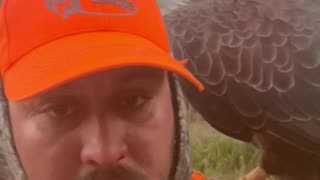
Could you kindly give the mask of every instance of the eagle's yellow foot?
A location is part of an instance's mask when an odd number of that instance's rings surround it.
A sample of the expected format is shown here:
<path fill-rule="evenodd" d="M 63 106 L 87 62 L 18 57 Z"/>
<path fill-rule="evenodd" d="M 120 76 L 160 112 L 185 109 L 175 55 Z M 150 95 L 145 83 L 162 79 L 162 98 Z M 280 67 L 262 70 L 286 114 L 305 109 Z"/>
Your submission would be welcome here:
<path fill-rule="evenodd" d="M 268 175 L 264 170 L 263 168 L 259 167 L 258 167 L 254 169 L 246 175 L 240 178 L 240 180 L 266 180 L 268 176 Z"/>

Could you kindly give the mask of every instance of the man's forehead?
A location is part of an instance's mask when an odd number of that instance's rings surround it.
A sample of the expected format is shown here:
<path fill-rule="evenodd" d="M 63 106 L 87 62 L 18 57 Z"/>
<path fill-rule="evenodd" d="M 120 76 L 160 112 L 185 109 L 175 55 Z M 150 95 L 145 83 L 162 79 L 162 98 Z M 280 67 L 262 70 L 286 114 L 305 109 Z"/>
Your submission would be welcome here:
<path fill-rule="evenodd" d="M 166 72 L 162 70 L 157 68 L 145 67 L 127 67 L 123 68 L 117 68 L 110 70 L 102 71 L 92 74 L 90 74 L 84 77 L 76 79 L 67 83 L 61 86 L 68 87 L 75 85 L 79 83 L 86 83 L 86 82 L 90 83 L 94 81 L 103 83 L 104 82 L 108 81 L 113 82 L 116 84 L 128 83 L 132 81 L 141 80 L 145 80 L 162 78 L 165 73 Z"/>
<path fill-rule="evenodd" d="M 122 87 L 133 86 L 146 86 L 150 85 L 151 86 L 158 85 L 164 78 L 166 74 L 166 71 L 160 69 L 147 67 L 128 67 L 124 68 L 118 68 L 110 70 L 102 71 L 94 74 L 90 74 L 81 78 L 75 79 L 51 89 L 41 95 L 53 95 L 57 93 L 69 91 L 74 93 L 75 90 L 81 92 L 81 90 L 85 91 L 85 88 L 99 89 L 105 91 L 109 91 L 116 90 Z M 81 87 L 81 89 L 78 88 Z"/>
<path fill-rule="evenodd" d="M 70 81 L 64 84 L 59 85 L 48 90 L 38 94 L 26 99 L 26 103 L 27 101 L 32 100 L 52 98 L 62 95 L 74 95 L 87 93 L 89 88 L 91 92 L 92 91 L 103 91 L 104 93 L 118 91 L 122 88 L 126 88 L 135 87 L 146 87 L 155 88 L 160 87 L 161 83 L 164 79 L 167 72 L 163 70 L 157 68 L 143 67 L 127 67 L 125 68 L 118 68 L 110 70 L 103 71 L 93 74 L 89 74 L 86 76 L 76 79 Z"/>

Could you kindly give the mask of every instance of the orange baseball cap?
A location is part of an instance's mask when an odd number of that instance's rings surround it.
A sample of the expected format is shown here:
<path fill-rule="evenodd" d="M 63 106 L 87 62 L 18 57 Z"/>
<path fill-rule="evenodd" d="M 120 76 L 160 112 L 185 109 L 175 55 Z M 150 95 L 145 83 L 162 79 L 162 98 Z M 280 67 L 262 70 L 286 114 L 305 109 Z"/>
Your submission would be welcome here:
<path fill-rule="evenodd" d="M 169 44 L 164 23 L 157 4 L 156 0 L 4 0 L 0 12 L 0 68 L 6 97 L 10 100 L 17 101 L 31 96 L 73 79 L 99 71 L 128 66 L 147 66 L 159 68 L 173 72 L 185 78 L 195 85 L 200 91 L 204 89 L 200 82 L 185 68 L 182 61 L 177 61 L 170 56 Z"/>

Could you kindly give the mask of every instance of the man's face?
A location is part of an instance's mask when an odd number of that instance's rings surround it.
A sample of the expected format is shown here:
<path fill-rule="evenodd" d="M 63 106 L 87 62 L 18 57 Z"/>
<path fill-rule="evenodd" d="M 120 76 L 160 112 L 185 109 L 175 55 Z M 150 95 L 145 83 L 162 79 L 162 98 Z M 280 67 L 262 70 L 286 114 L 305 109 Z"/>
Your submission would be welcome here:
<path fill-rule="evenodd" d="M 23 166 L 30 180 L 145 180 L 167 180 L 170 170 L 173 151 L 174 125 L 174 117 L 168 80 L 166 75 L 163 71 L 145 68 L 123 68 L 99 73 L 78 79 L 27 99 L 19 102 L 9 102 L 9 107 L 14 139 L 17 150 Z"/>

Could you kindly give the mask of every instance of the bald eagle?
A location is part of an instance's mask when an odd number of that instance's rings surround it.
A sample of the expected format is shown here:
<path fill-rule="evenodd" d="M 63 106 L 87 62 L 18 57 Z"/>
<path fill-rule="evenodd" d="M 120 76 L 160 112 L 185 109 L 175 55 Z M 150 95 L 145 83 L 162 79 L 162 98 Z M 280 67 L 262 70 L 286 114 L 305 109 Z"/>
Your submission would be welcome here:
<path fill-rule="evenodd" d="M 159 3 L 165 11 L 164 17 L 168 32 L 172 53 L 176 59 L 188 59 L 186 66 L 205 86 L 205 92 L 200 92 L 183 79 L 178 79 L 183 93 L 194 109 L 198 111 L 211 126 L 226 135 L 245 142 L 257 144 L 263 151 L 260 167 L 266 174 L 277 176 L 281 179 L 294 180 L 320 180 L 320 0 L 187 0 L 183 1 L 173 0 L 169 1 L 163 0 Z M 248 176 L 247 179 L 256 179 Z"/>

